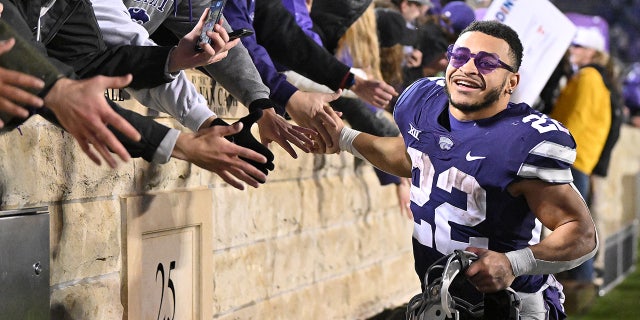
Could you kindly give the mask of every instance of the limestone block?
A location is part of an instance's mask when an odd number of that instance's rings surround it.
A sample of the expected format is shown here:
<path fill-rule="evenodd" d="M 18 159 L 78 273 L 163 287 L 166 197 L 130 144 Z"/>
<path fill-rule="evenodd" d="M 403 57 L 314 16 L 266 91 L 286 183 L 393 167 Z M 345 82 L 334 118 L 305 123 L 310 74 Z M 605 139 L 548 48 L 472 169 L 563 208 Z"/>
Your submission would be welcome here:
<path fill-rule="evenodd" d="M 300 180 L 299 187 L 300 196 L 302 200 L 301 207 L 301 226 L 303 230 L 317 228 L 321 227 L 320 213 L 318 209 L 319 208 L 318 193 L 316 190 L 319 184 L 319 181 L 311 179 Z"/>
<path fill-rule="evenodd" d="M 121 267 L 122 256 L 121 247 L 120 214 L 120 208 L 118 200 L 110 200 L 70 203 L 50 206 L 51 236 L 51 267 L 50 280 L 51 284 L 58 284 L 93 277 L 112 272 L 118 272 Z"/>
<path fill-rule="evenodd" d="M 211 110 L 219 116 L 219 117 L 231 119 L 237 119 L 244 116 L 248 113 L 247 108 L 239 102 L 225 89 L 217 83 L 212 88 L 212 82 L 210 77 L 195 69 L 185 70 L 187 77 L 194 85 L 198 91 L 207 101 Z"/>
<path fill-rule="evenodd" d="M 134 159 L 134 169 L 135 173 L 134 178 L 135 193 L 141 193 L 153 191 L 158 191 L 191 188 L 197 188 L 203 186 L 207 186 L 209 181 L 205 181 L 203 177 L 206 171 L 188 162 L 177 159 L 171 159 L 168 163 L 162 164 L 155 164 L 149 163 L 142 159 Z M 221 178 L 219 183 L 222 183 Z"/>
<path fill-rule="evenodd" d="M 267 290 L 268 297 L 276 296 L 308 286 L 313 285 L 316 280 L 314 276 L 319 264 L 323 263 L 327 257 L 320 252 L 318 244 L 320 241 L 315 234 L 307 233 L 302 233 L 279 238 L 270 242 L 269 247 L 270 254 L 269 255 L 270 260 L 264 262 L 269 268 L 265 270 L 270 280 Z"/>
<path fill-rule="evenodd" d="M 417 293 L 414 289 L 409 290 L 409 294 L 389 296 L 389 290 L 401 287 L 407 287 L 407 283 L 387 283 L 383 281 L 390 280 L 388 272 L 398 272 L 398 270 L 386 270 L 391 265 L 381 263 L 363 267 L 350 273 L 316 282 L 312 285 L 301 287 L 296 290 L 270 296 L 268 300 L 257 300 L 244 305 L 238 304 L 238 308 L 213 316 L 218 320 L 246 319 L 364 319 L 381 310 L 380 306 L 398 305 L 408 300 L 407 296 Z M 410 268 L 412 264 L 412 258 L 405 264 Z"/>
<path fill-rule="evenodd" d="M 226 313 L 240 306 L 247 305 L 255 301 L 264 300 L 267 296 L 267 290 L 270 285 L 271 277 L 269 270 L 271 266 L 264 263 L 270 259 L 270 255 L 269 244 L 265 242 L 258 242 L 253 245 L 227 249 L 223 251 L 214 251 L 213 259 L 214 259 L 212 271 L 214 274 L 214 314 L 222 313 Z"/>
<path fill-rule="evenodd" d="M 118 273 L 114 273 L 96 278 L 88 279 L 62 287 L 56 287 L 52 288 L 51 297 L 51 319 L 72 319 L 76 320 L 87 319 L 114 320 L 126 319 L 123 315 L 123 308 L 120 299 L 120 283 Z"/>
<path fill-rule="evenodd" d="M 400 214 L 399 210 L 393 207 L 384 211 L 384 215 L 381 217 L 382 221 L 381 225 L 383 226 L 382 234 L 388 235 L 386 240 L 387 252 L 400 252 L 405 250 L 412 251 L 412 238 L 414 223 L 413 219 L 410 219 Z"/>
<path fill-rule="evenodd" d="M 377 264 L 373 265 L 368 265 L 364 268 L 357 270 L 357 272 L 352 272 L 347 275 L 343 281 L 349 284 L 348 289 L 349 290 L 348 299 L 349 308 L 344 311 L 346 315 L 351 315 L 352 318 L 364 318 L 365 315 L 370 315 L 369 310 L 378 308 L 376 306 L 380 304 L 387 292 L 385 290 L 386 284 L 382 283 L 383 275 L 382 265 Z"/>
<path fill-rule="evenodd" d="M 333 313 L 324 312 L 323 308 L 325 303 L 325 298 L 323 293 L 318 290 L 313 291 L 306 287 L 305 290 L 293 292 L 270 298 L 269 300 L 256 301 L 233 310 L 231 312 L 214 315 L 214 319 L 219 320 L 258 319 L 271 319 L 276 320 L 299 319 L 338 319 L 333 317 Z"/>
<path fill-rule="evenodd" d="M 637 196 L 639 192 L 637 184 L 638 175 L 640 171 L 640 150 L 637 146 L 637 142 L 640 141 L 640 130 L 627 125 L 622 125 L 620 137 L 612 152 L 611 160 L 607 177 L 594 177 L 594 190 L 591 211 L 595 218 L 602 240 L 628 226 L 634 219 L 638 219 L 635 207 L 639 200 Z"/>
<path fill-rule="evenodd" d="M 415 271 L 414 266 L 414 259 L 411 249 L 400 251 L 397 255 L 389 256 L 384 260 L 380 262 L 382 271 L 381 286 L 381 290 L 385 302 L 377 306 L 388 307 L 398 306 L 408 302 L 414 295 L 421 292 L 420 284 L 420 280 Z"/>
<path fill-rule="evenodd" d="M 359 239 L 359 234 L 354 231 L 356 223 L 352 221 L 342 225 L 338 225 L 321 229 L 317 231 L 314 237 L 317 241 L 318 250 L 317 265 L 314 276 L 319 282 L 351 271 L 362 264 L 362 260 L 360 256 Z"/>
<path fill-rule="evenodd" d="M 0 135 L 0 160 L 0 183 L 2 196 L 1 201 L 4 208 L 18 208 L 27 203 L 34 203 L 32 193 L 38 190 L 36 182 L 40 176 L 39 168 L 43 168 L 37 160 L 34 152 L 38 143 L 37 134 L 33 121 L 30 120 L 18 129 Z"/>
<path fill-rule="evenodd" d="M 378 184 L 369 184 L 370 179 L 376 179 L 372 170 L 367 170 L 349 173 L 352 169 L 347 169 L 339 176 L 328 176 L 324 179 L 304 180 L 300 182 L 303 215 L 302 220 L 303 229 L 321 227 L 340 221 L 353 219 L 368 214 L 379 207 L 389 207 L 389 204 L 379 205 L 381 203 L 395 202 L 395 197 L 379 196 L 379 189 L 395 188 L 393 187 L 382 187 Z"/>
<path fill-rule="evenodd" d="M 349 290 L 353 284 L 348 282 L 349 276 L 341 276 L 341 277 L 329 279 L 304 288 L 296 292 L 296 301 L 289 302 L 285 305 L 280 297 L 274 297 L 272 304 L 280 303 L 282 307 L 274 308 L 282 313 L 281 319 L 290 319 L 294 318 L 307 319 L 353 319 L 357 317 L 347 316 L 352 314 L 352 310 L 358 306 L 351 305 L 350 295 L 354 293 Z M 296 302 L 297 307 L 289 311 L 285 309 Z"/>
<path fill-rule="evenodd" d="M 283 237 L 267 242 L 260 242 L 253 245 L 225 250 L 224 254 L 218 253 L 214 254 L 215 286 L 215 296 L 216 312 L 224 312 L 236 305 L 244 305 L 249 302 L 270 299 L 275 296 L 326 281 L 338 272 L 328 275 L 323 279 L 318 279 L 315 270 L 321 265 L 327 263 L 327 259 L 332 255 L 338 257 L 341 253 L 319 251 L 317 234 L 303 234 L 294 236 Z M 341 255 L 342 260 L 349 260 L 348 256 Z M 346 270 L 340 270 L 343 274 Z"/>
<path fill-rule="evenodd" d="M 400 252 L 412 251 L 412 245 L 411 241 L 413 222 L 406 219 L 395 212 L 389 212 L 383 215 L 378 215 L 372 214 L 361 220 L 353 227 L 351 232 L 358 236 L 353 240 L 358 241 L 358 258 L 364 263 L 371 263 L 379 259 L 383 259 L 390 255 L 394 255 Z"/>
<path fill-rule="evenodd" d="M 305 214 L 312 213 L 308 220 L 306 216 L 302 219 L 307 223 L 312 223 L 317 222 L 319 226 L 327 226 L 345 221 L 352 220 L 364 214 L 367 208 L 362 206 L 369 203 L 359 197 L 366 197 L 366 193 L 360 192 L 362 185 L 358 185 L 352 175 L 343 177 L 333 175 L 329 175 L 324 178 L 301 183 L 301 189 L 303 196 L 303 211 Z M 312 214 L 317 214 L 317 219 Z M 359 207 L 354 204 L 360 204 Z M 305 228 L 313 226 L 305 226 Z"/>
<path fill-rule="evenodd" d="M 356 184 L 356 180 L 351 176 L 341 177 L 343 176 L 328 175 L 326 178 L 322 179 L 318 189 L 320 203 L 317 209 L 320 211 L 321 223 L 324 226 L 331 226 L 338 223 L 342 223 L 346 221 L 350 221 L 364 214 L 366 208 L 355 208 L 353 204 L 357 201 L 355 198 L 362 195 L 359 191 L 361 184 Z"/>
<path fill-rule="evenodd" d="M 315 159 L 319 157 L 323 157 L 323 155 L 317 155 L 303 152 L 302 150 L 293 145 L 292 145 L 298 157 L 297 159 L 292 158 L 279 144 L 273 142 L 269 144 L 269 149 L 274 153 L 274 171 L 270 172 L 268 177 L 268 181 L 295 180 L 308 179 L 312 178 L 315 171 L 314 164 Z M 254 136 L 259 139 L 259 134 L 255 132 Z"/>
<path fill-rule="evenodd" d="M 105 165 L 99 166 L 93 163 L 81 150 L 79 146 L 69 134 L 37 117 L 33 117 L 25 125 L 21 126 L 20 131 L 15 130 L 0 137 L 2 148 L 0 154 L 3 160 L 0 166 L 0 172 L 3 188 L 3 205 L 7 207 L 18 207 L 30 203 L 42 203 L 75 199 L 111 196 L 115 193 L 128 192 L 129 188 L 129 182 L 132 176 L 131 164 L 120 163 L 118 170 L 112 170 Z"/>
<path fill-rule="evenodd" d="M 231 187 L 214 189 L 214 223 L 214 250 L 247 244 L 284 235 L 290 234 L 300 229 L 301 218 L 304 213 L 301 209 L 301 194 L 297 191 L 299 187 L 297 181 L 268 182 L 257 189 L 250 187 L 246 190 L 240 191 Z"/>
<path fill-rule="evenodd" d="M 359 165 L 356 171 L 356 176 L 361 178 L 366 186 L 368 186 L 367 193 L 371 201 L 370 207 L 377 209 L 385 209 L 392 208 L 399 213 L 397 193 L 395 184 L 392 184 L 381 186 L 378 178 L 374 171 L 373 167 L 369 164 Z"/>

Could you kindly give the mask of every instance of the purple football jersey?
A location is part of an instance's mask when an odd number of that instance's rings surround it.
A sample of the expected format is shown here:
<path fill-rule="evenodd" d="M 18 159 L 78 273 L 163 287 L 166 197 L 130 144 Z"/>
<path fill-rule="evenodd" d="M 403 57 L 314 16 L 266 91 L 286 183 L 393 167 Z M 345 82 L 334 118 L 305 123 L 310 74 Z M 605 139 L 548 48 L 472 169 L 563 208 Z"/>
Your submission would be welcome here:
<path fill-rule="evenodd" d="M 403 136 L 412 165 L 411 208 L 414 218 L 414 230 L 413 235 L 415 266 L 418 276 L 422 279 L 428 267 L 442 256 L 470 246 L 485 248 L 501 253 L 523 248 L 540 241 L 541 223 L 537 220 L 523 197 L 511 197 L 506 188 L 512 183 L 524 179 L 539 179 L 552 183 L 564 184 L 572 181 L 570 167 L 575 159 L 575 143 L 568 131 L 558 122 L 536 111 L 525 104 L 509 104 L 508 108 L 492 117 L 476 121 L 460 130 L 451 131 L 440 123 L 449 120 L 447 96 L 442 78 L 426 78 L 417 81 L 405 90 L 398 100 L 393 114 Z M 511 285 L 515 291 L 534 292 L 540 289 L 546 278 L 541 276 L 521 276 Z"/>

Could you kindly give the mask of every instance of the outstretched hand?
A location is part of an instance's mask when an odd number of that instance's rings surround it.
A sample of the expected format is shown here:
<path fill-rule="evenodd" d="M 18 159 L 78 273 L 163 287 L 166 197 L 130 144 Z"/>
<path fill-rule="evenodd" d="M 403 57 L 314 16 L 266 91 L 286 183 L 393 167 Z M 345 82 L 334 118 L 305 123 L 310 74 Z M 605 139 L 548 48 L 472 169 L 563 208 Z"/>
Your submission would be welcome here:
<path fill-rule="evenodd" d="M 290 98 L 286 106 L 287 112 L 296 123 L 301 126 L 312 129 L 319 133 L 320 137 L 317 141 L 320 153 L 324 153 L 327 148 L 334 148 L 337 144 L 337 140 L 333 140 L 329 131 L 326 127 L 335 128 L 336 124 L 333 118 L 325 111 L 325 106 L 330 102 L 340 97 L 341 89 L 333 93 L 307 92 L 297 90 Z"/>
<path fill-rule="evenodd" d="M 208 65 L 219 61 L 223 59 L 227 56 L 229 50 L 239 43 L 239 39 L 229 41 L 228 34 L 222 25 L 222 20 L 218 23 L 214 25 L 214 31 L 207 31 L 207 34 L 210 39 L 210 44 L 204 43 L 198 44 L 201 32 L 208 14 L 209 10 L 208 7 L 204 12 L 195 28 L 179 40 L 178 46 L 171 52 L 169 59 L 169 72 L 176 72 L 185 69 Z M 202 50 L 196 52 L 195 45 L 199 45 Z"/>
<path fill-rule="evenodd" d="M 322 123 L 324 131 L 330 136 L 329 140 L 334 142 L 333 145 L 327 147 L 323 149 L 319 146 L 315 146 L 313 153 L 325 153 L 329 154 L 341 152 L 339 143 L 340 137 L 341 132 L 345 125 L 341 118 L 341 113 L 337 112 L 329 105 L 325 105 L 323 109 L 325 113 L 332 121 L 325 121 Z"/>
<path fill-rule="evenodd" d="M 40 79 L 24 73 L 6 69 L 0 67 L 0 112 L 7 115 L 22 118 L 28 118 L 29 112 L 20 105 L 35 107 L 42 107 L 44 101 L 39 97 L 27 90 L 32 89 L 41 90 L 44 86 L 44 82 Z M 16 40 L 12 38 L 4 41 L 0 41 L 0 55 L 4 54 L 12 49 Z M 0 119 L 0 128 L 4 127 L 4 122 Z"/>
<path fill-rule="evenodd" d="M 397 96 L 398 94 L 392 86 L 383 81 L 377 80 L 370 80 L 355 76 L 355 84 L 350 89 L 359 97 L 369 103 L 379 108 L 383 108 L 387 106 L 393 97 Z"/>
<path fill-rule="evenodd" d="M 243 123 L 238 122 L 233 125 L 216 125 L 201 129 L 196 133 L 180 133 L 172 154 L 173 157 L 191 162 L 197 166 L 215 173 L 232 186 L 240 190 L 245 190 L 241 180 L 255 188 L 266 181 L 266 174 L 248 162 L 250 161 L 265 166 L 268 160 L 264 156 L 257 152 L 230 142 L 229 137 L 239 134 L 244 128 Z"/>
<path fill-rule="evenodd" d="M 233 126 L 237 126 L 239 123 L 242 124 L 242 129 L 237 133 L 226 136 L 228 140 L 242 147 L 247 148 L 259 153 L 268 160 L 265 162 L 260 162 L 249 158 L 239 157 L 262 172 L 266 176 L 268 172 L 274 170 L 275 167 L 273 163 L 274 157 L 273 153 L 264 145 L 257 141 L 251 132 L 252 125 L 261 118 L 263 113 L 261 109 L 257 109 L 233 124 Z M 219 118 L 216 118 L 211 125 L 212 127 L 219 126 L 229 126 L 226 122 Z M 263 179 L 261 183 L 265 182 Z"/>
<path fill-rule="evenodd" d="M 313 138 L 317 137 L 317 132 L 311 129 L 293 125 L 277 114 L 273 108 L 263 109 L 263 116 L 258 121 L 258 125 L 261 141 L 265 146 L 272 142 L 276 142 L 291 155 L 292 158 L 297 158 L 297 154 L 290 143 L 292 143 L 306 153 L 310 152 L 313 146 Z"/>
<path fill-rule="evenodd" d="M 114 111 L 106 100 L 104 93 L 107 88 L 125 88 L 132 80 L 131 75 L 116 77 L 98 76 L 82 80 L 73 80 L 66 78 L 59 79 L 45 97 L 44 102 L 47 107 L 52 110 L 62 127 L 70 133 L 78 142 L 81 148 L 89 157 L 92 161 L 99 165 L 101 164 L 100 158 L 91 147 L 107 162 L 110 167 L 115 168 L 116 162 L 109 151 L 115 152 L 124 161 L 128 161 L 130 156 L 125 148 L 107 126 L 111 126 L 133 141 L 139 141 L 141 137 L 140 133 L 128 122 Z"/>

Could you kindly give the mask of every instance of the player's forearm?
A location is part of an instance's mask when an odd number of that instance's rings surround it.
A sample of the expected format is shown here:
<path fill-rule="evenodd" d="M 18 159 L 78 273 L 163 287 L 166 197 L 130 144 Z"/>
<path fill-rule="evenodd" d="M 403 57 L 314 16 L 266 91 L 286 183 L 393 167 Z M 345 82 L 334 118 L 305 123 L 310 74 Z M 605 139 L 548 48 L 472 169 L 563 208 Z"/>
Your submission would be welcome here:
<path fill-rule="evenodd" d="M 373 165 L 386 172 L 397 176 L 406 177 L 411 177 L 411 164 L 406 156 L 406 152 L 403 141 L 401 137 L 380 137 L 368 134 L 361 134 L 354 140 L 354 145 L 365 157 Z"/>
<path fill-rule="evenodd" d="M 537 245 L 507 253 L 510 262 L 515 275 L 530 274 L 551 274 L 560 272 L 574 268 L 591 258 L 596 254 L 598 247 L 598 239 L 592 220 L 589 226 L 589 222 L 576 220 L 567 223 L 557 228 L 547 237 Z"/>
<path fill-rule="evenodd" d="M 597 237 L 592 220 L 589 221 L 572 221 L 561 226 L 554 230 L 551 234 L 546 237 L 538 244 L 531 247 L 532 251 L 537 259 L 552 261 L 568 261 L 577 259 L 588 254 L 596 248 L 597 241 Z"/>
<path fill-rule="evenodd" d="M 411 177 L 411 164 L 407 156 L 404 143 L 401 137 L 379 137 L 345 127 L 341 131 L 339 139 L 341 150 L 349 152 L 360 158 L 369 162 L 376 167 L 386 172 L 397 176 L 406 177 Z"/>
<path fill-rule="evenodd" d="M 529 206 L 544 226 L 552 230 L 551 234 L 543 239 L 540 243 L 533 246 L 506 253 L 515 275 L 528 274 L 551 274 L 574 268 L 595 255 L 598 245 L 595 225 L 587 206 L 575 188 L 568 184 L 552 184 L 536 179 L 524 179 L 509 186 L 509 192 L 514 196 L 524 196 Z"/>

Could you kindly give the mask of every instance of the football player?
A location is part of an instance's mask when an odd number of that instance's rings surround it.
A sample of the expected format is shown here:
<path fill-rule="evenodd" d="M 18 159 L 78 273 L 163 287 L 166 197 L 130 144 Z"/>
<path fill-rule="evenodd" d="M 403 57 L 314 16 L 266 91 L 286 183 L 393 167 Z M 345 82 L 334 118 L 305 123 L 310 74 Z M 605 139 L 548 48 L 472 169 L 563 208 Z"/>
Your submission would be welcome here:
<path fill-rule="evenodd" d="M 336 114 L 331 114 L 340 125 L 331 132 L 340 140 L 339 148 L 355 155 L 392 174 L 412 178 L 411 195 L 411 208 L 414 218 L 413 247 L 416 273 L 423 280 L 428 267 L 440 258 L 457 250 L 467 250 L 479 257 L 466 270 L 466 275 L 472 286 L 454 293 L 470 301 L 482 299 L 482 293 L 496 292 L 511 287 L 522 299 L 521 319 L 564 318 L 561 287 L 552 274 L 575 267 L 596 254 L 598 243 L 595 226 L 585 202 L 573 186 L 570 168 L 576 156 L 575 143 L 569 131 L 556 121 L 522 103 L 510 103 L 510 96 L 519 84 L 523 47 L 516 32 L 508 26 L 495 21 L 476 21 L 463 31 L 455 43 L 448 48 L 449 63 L 444 78 L 426 78 L 416 81 L 399 96 L 394 115 L 403 137 L 377 137 L 346 128 Z M 541 226 L 553 231 L 541 241 Z"/>

